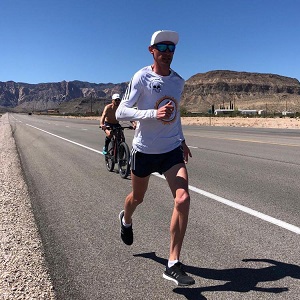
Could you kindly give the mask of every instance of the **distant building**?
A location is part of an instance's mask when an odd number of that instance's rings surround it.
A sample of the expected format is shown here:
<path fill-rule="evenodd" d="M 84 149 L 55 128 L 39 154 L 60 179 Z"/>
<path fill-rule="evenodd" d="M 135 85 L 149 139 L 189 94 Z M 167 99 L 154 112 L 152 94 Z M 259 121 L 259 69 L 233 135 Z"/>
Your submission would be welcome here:
<path fill-rule="evenodd" d="M 285 116 L 293 116 L 296 114 L 294 112 L 284 111 L 282 111 L 282 115 Z"/>
<path fill-rule="evenodd" d="M 214 114 L 216 115 L 231 114 L 235 111 L 232 109 L 215 109 Z"/>
<path fill-rule="evenodd" d="M 258 111 L 256 110 L 238 110 L 239 114 L 246 115 L 257 115 L 258 113 Z"/>
<path fill-rule="evenodd" d="M 55 114 L 59 113 L 59 110 L 49 109 L 47 110 L 47 114 Z"/>

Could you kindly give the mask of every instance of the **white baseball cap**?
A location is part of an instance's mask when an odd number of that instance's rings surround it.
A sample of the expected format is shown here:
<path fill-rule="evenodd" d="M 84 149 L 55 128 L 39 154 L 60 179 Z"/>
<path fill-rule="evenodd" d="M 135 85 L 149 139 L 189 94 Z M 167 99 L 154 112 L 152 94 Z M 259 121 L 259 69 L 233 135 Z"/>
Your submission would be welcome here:
<path fill-rule="evenodd" d="M 150 46 L 154 45 L 155 44 L 166 41 L 171 42 L 176 45 L 177 44 L 179 40 L 179 36 L 177 32 L 168 30 L 161 30 L 153 33 L 151 40 Z"/>
<path fill-rule="evenodd" d="M 120 99 L 120 95 L 118 94 L 113 94 L 112 99 L 112 100 L 119 99 Z"/>

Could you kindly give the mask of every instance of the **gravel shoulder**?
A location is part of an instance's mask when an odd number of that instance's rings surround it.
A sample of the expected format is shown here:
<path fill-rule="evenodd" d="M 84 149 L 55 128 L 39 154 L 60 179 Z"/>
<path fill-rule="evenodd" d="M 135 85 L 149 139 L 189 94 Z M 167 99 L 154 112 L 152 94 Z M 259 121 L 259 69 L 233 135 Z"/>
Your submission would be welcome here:
<path fill-rule="evenodd" d="M 36 224 L 33 215 L 27 187 L 23 177 L 18 155 L 7 113 L 0 118 L 0 217 L 1 221 L 0 226 L 0 300 L 13 299 L 56 299 L 54 291 L 49 275 L 43 253 L 43 248 Z"/>

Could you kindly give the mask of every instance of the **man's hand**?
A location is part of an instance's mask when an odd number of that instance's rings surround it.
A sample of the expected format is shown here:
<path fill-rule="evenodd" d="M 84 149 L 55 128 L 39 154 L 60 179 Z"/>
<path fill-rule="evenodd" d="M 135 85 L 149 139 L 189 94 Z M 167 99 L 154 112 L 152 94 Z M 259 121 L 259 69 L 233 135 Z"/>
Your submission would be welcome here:
<path fill-rule="evenodd" d="M 134 129 L 135 130 L 137 125 L 136 121 L 130 121 L 132 125 L 132 129 Z"/>
<path fill-rule="evenodd" d="M 168 102 L 167 104 L 161 107 L 157 110 L 157 114 L 156 118 L 159 120 L 165 120 L 170 118 L 174 110 L 174 107 L 171 102 Z"/>
<path fill-rule="evenodd" d="M 106 126 L 101 124 L 101 126 L 100 124 L 101 129 L 105 131 L 107 127 Z"/>
<path fill-rule="evenodd" d="M 192 157 L 191 151 L 190 150 L 186 144 L 184 140 L 182 143 L 183 151 L 184 161 L 186 165 L 188 162 L 189 157 Z"/>

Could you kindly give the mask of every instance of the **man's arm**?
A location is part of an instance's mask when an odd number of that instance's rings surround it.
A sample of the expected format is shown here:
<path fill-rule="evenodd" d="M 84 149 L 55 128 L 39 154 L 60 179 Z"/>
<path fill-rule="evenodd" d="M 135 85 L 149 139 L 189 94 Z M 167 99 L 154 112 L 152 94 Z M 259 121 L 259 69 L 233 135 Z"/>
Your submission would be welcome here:
<path fill-rule="evenodd" d="M 128 121 L 137 121 L 143 119 L 156 118 L 157 112 L 155 109 L 141 110 L 132 107 L 138 102 L 138 101 L 143 88 L 142 84 L 141 84 L 139 75 L 135 74 L 131 80 L 128 86 L 124 96 L 116 112 L 116 116 L 117 120 Z"/>
<path fill-rule="evenodd" d="M 191 151 L 190 150 L 186 144 L 184 139 L 181 144 L 182 145 L 184 160 L 184 161 L 187 165 L 189 157 L 192 157 Z"/>
<path fill-rule="evenodd" d="M 139 110 L 132 108 L 124 106 L 126 105 L 121 106 L 121 104 L 120 104 L 116 112 L 116 117 L 118 121 L 137 121 L 143 119 L 147 119 L 152 118 L 150 119 L 156 118 L 157 110 L 153 109 L 143 110 Z"/>
<path fill-rule="evenodd" d="M 104 131 L 106 128 L 106 126 L 104 124 L 107 113 L 107 106 L 106 106 L 103 111 L 100 121 L 100 126 Z"/>

